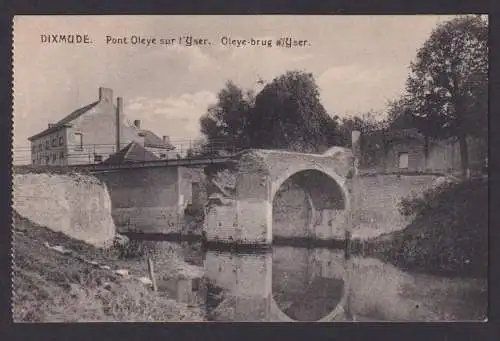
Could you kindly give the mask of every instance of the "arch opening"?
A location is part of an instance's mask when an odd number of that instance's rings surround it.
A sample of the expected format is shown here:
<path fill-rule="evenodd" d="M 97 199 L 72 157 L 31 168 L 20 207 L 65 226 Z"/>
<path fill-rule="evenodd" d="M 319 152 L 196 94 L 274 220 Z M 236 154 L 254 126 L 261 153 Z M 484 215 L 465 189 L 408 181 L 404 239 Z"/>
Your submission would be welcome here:
<path fill-rule="evenodd" d="M 280 239 L 337 239 L 343 235 L 343 222 L 342 218 L 347 208 L 347 199 L 343 189 L 336 180 L 324 172 L 312 168 L 294 173 L 283 181 L 272 198 L 272 230 L 273 240 Z"/>

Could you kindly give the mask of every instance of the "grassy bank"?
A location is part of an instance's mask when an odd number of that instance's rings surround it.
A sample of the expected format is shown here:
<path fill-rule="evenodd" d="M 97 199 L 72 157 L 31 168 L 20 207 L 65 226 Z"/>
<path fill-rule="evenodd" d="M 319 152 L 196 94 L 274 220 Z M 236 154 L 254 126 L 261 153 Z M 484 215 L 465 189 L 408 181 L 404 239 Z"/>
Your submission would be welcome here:
<path fill-rule="evenodd" d="M 109 270 L 102 269 L 82 261 L 82 258 L 92 260 L 109 265 L 112 269 L 131 264 L 115 249 L 100 249 L 36 225 L 14 212 L 14 234 L 13 301 L 13 317 L 16 322 L 129 321 L 202 321 L 204 317 L 200 309 L 176 302 L 164 293 L 155 293 L 133 277 L 123 277 Z M 73 250 L 73 254 L 61 254 L 44 246 L 45 242 Z M 136 267 L 127 267 L 140 276 L 146 275 L 146 264 L 140 261 Z M 172 269 L 174 275 L 176 270 Z"/>
<path fill-rule="evenodd" d="M 403 269 L 450 275 L 478 277 L 486 277 L 488 266 L 488 182 L 487 178 L 478 178 L 448 186 L 443 190 L 437 192 L 427 200 L 420 203 L 415 218 L 405 229 L 379 237 L 366 243 L 364 252 L 392 263 Z"/>

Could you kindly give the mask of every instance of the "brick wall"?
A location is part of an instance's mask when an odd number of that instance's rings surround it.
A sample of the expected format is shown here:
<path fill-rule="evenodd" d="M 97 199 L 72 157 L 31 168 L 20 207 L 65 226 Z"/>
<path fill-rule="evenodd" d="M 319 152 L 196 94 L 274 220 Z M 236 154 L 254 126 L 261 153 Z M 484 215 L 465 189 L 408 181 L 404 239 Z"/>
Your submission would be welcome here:
<path fill-rule="evenodd" d="M 408 170 L 421 171 L 425 169 L 425 159 L 424 146 L 420 141 L 411 139 L 406 141 L 394 141 L 389 147 L 386 156 L 386 171 L 396 171 L 400 170 L 399 165 L 399 155 L 402 153 L 408 153 Z"/>
<path fill-rule="evenodd" d="M 112 214 L 119 231 L 134 231 L 162 233 L 175 232 L 179 224 L 179 207 L 178 172 L 176 167 L 166 167 L 162 168 L 146 168 L 105 172 L 95 174 L 106 183 L 112 201 Z"/>
<path fill-rule="evenodd" d="M 188 204 L 192 202 L 192 182 L 202 182 L 203 174 L 202 168 L 173 167 L 164 167 L 160 168 L 144 168 L 101 172 L 95 175 L 106 183 L 112 201 L 112 214 L 118 229 L 122 231 L 136 231 L 146 233 L 177 233 L 182 231 L 184 215 L 184 210 Z"/>
<path fill-rule="evenodd" d="M 363 162 L 366 158 L 374 156 L 372 162 L 368 164 L 364 162 L 361 165 L 363 169 L 369 169 L 376 170 L 380 172 L 390 172 L 405 171 L 398 168 L 398 159 L 400 153 L 408 153 L 408 171 L 433 171 L 437 172 L 458 171 L 461 169 L 461 161 L 459 142 L 453 139 L 443 140 L 429 139 L 427 160 L 425 160 L 425 147 L 423 139 L 412 139 L 408 138 L 394 141 L 387 145 L 385 152 L 382 148 L 375 151 L 369 151 L 374 154 L 369 156 L 367 151 L 363 156 Z M 487 154 L 487 148 L 482 140 L 470 137 L 468 138 L 469 163 L 472 170 L 481 170 L 483 165 L 484 159 Z"/>
<path fill-rule="evenodd" d="M 355 216 L 355 228 L 353 232 L 353 237 L 364 239 L 372 237 L 389 232 L 402 229 L 410 222 L 410 218 L 400 215 L 398 208 L 398 204 L 402 198 L 412 193 L 420 193 L 430 185 L 437 177 L 433 175 L 378 175 L 370 176 L 360 177 L 360 187 L 359 208 Z M 352 184 L 348 181 L 348 188 Z"/>

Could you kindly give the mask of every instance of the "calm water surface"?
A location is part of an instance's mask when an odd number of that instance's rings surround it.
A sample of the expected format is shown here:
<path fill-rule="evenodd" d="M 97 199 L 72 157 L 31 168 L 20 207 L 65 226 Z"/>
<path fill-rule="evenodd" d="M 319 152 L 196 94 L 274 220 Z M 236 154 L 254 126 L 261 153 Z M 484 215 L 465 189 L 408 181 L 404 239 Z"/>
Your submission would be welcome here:
<path fill-rule="evenodd" d="M 214 321 L 443 321 L 484 320 L 487 315 L 487 279 L 451 278 L 404 272 L 394 266 L 372 258 L 353 257 L 345 259 L 343 250 L 320 248 L 305 248 L 285 246 L 273 246 L 272 250 L 264 253 L 235 253 L 210 250 L 204 251 L 184 243 L 178 248 L 182 258 L 201 272 L 203 279 L 167 279 L 169 274 L 162 270 L 161 262 L 157 263 L 156 271 L 159 278 L 159 289 L 177 300 L 188 304 L 202 306 L 208 319 Z M 157 241 L 156 246 L 160 251 L 164 242 Z"/>

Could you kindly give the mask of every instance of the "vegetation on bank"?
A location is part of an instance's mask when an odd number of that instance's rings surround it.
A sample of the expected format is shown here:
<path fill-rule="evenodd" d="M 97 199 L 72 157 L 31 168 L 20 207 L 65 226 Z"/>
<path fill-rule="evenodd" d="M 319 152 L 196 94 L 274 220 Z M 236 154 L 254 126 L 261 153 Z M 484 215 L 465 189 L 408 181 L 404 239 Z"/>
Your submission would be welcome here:
<path fill-rule="evenodd" d="M 126 321 L 201 321 L 205 319 L 200 309 L 176 302 L 164 293 L 156 293 L 136 279 L 120 275 L 109 270 L 99 268 L 83 262 L 81 258 L 94 260 L 100 263 L 119 265 L 122 257 L 118 249 L 99 249 L 33 223 L 14 212 L 13 315 L 14 321 L 19 322 Z M 61 254 L 44 246 L 45 241 L 52 245 L 59 245 L 72 250 L 72 254 Z"/>
<path fill-rule="evenodd" d="M 401 267 L 410 270 L 451 275 L 478 277 L 487 277 L 488 265 L 488 180 L 486 176 L 457 183 L 452 183 L 429 190 L 420 198 L 415 198 L 402 201 L 401 209 L 402 213 L 415 216 L 414 220 L 403 230 L 381 236 L 366 243 L 365 252 Z"/>

